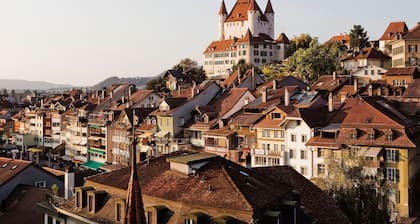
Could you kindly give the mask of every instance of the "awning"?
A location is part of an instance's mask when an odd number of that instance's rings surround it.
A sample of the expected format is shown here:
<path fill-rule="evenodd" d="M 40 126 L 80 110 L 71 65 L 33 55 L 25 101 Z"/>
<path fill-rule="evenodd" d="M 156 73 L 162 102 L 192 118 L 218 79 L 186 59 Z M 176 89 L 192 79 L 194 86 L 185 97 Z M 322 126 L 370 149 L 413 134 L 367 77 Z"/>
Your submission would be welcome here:
<path fill-rule="evenodd" d="M 104 155 L 106 154 L 106 152 L 101 150 L 96 149 L 92 149 L 92 148 L 87 151 L 89 152 L 96 153 Z"/>
<path fill-rule="evenodd" d="M 103 164 L 104 163 L 101 163 L 93 161 L 89 161 L 81 165 L 84 167 L 95 170 L 99 169 Z"/>
<path fill-rule="evenodd" d="M 157 133 L 156 132 L 155 136 L 161 138 L 165 137 L 169 132 L 167 131 L 161 131 Z"/>
<path fill-rule="evenodd" d="M 363 156 L 368 157 L 377 157 L 378 155 L 382 149 L 383 148 L 377 147 L 372 147 L 368 148 L 364 153 Z"/>

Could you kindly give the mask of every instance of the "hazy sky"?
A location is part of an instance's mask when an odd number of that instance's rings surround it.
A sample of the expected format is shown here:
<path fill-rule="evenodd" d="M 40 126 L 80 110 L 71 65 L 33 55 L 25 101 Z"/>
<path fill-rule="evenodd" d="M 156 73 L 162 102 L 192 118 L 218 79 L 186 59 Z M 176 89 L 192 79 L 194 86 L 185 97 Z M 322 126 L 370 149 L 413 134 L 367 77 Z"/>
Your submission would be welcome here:
<path fill-rule="evenodd" d="M 217 13 L 221 0 L 0 0 L 0 78 L 10 78 L 45 81 L 78 85 L 90 85 L 110 76 L 124 76 L 155 75 L 175 64 L 184 57 L 190 57 L 201 63 L 203 51 L 210 41 L 217 39 Z M 336 34 L 349 31 L 353 24 L 361 24 L 367 31 L 371 39 L 378 39 L 390 21 L 406 21 L 410 29 L 420 20 L 420 0 L 356 0 L 350 1 L 324 0 L 317 1 L 309 0 L 271 0 L 276 14 L 276 33 L 285 32 L 290 38 L 301 33 L 309 33 L 323 41 Z M 225 0 L 229 11 L 236 0 Z M 256 0 L 264 10 L 267 0 Z"/>

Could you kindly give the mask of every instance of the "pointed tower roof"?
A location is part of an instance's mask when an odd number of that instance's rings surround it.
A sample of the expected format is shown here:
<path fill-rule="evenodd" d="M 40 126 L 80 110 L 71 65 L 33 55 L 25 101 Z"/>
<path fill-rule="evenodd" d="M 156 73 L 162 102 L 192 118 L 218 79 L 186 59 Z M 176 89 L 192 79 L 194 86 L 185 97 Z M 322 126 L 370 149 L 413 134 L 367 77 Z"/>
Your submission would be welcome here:
<path fill-rule="evenodd" d="M 250 0 L 249 4 L 248 11 L 259 11 L 259 7 L 255 0 Z"/>
<path fill-rule="evenodd" d="M 265 14 L 269 13 L 274 14 L 274 12 L 271 2 L 271 0 L 268 0 L 267 5 L 265 10 Z"/>
<path fill-rule="evenodd" d="M 136 154 L 135 150 L 137 142 L 134 137 L 133 144 L 131 150 L 131 172 L 129 181 L 128 185 L 126 201 L 126 211 L 125 215 L 124 224 L 146 224 L 145 211 L 143 205 L 141 190 L 139 179 L 137 172 L 136 158 Z"/>
<path fill-rule="evenodd" d="M 278 44 L 279 43 L 290 44 L 290 41 L 285 33 L 281 33 L 277 39 Z"/>
<path fill-rule="evenodd" d="M 227 15 L 227 12 L 224 0 L 222 0 L 221 7 L 220 5 L 219 13 L 217 14 L 222 15 Z"/>

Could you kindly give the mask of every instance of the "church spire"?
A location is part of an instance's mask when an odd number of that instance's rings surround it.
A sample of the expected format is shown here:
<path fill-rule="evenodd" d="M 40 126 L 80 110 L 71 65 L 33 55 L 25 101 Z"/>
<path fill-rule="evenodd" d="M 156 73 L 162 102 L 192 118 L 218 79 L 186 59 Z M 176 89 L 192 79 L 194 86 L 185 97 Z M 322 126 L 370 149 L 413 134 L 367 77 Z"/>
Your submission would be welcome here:
<path fill-rule="evenodd" d="M 258 7 L 259 8 L 255 0 L 250 0 L 249 5 L 248 11 L 258 11 Z"/>
<path fill-rule="evenodd" d="M 133 126 L 133 140 L 130 159 L 131 171 L 130 179 L 128 185 L 126 201 L 126 208 L 125 215 L 124 224 L 146 224 L 145 212 L 144 210 L 142 198 L 141 189 L 137 172 L 136 159 L 136 150 L 137 141 L 134 135 L 134 123 Z"/>
<path fill-rule="evenodd" d="M 217 14 L 222 15 L 227 15 L 227 12 L 224 0 L 222 0 L 221 7 L 220 5 L 219 13 Z"/>
<path fill-rule="evenodd" d="M 274 12 L 271 2 L 271 0 L 268 0 L 267 5 L 265 11 L 265 13 L 263 14 L 265 14 L 269 13 L 274 14 Z"/>

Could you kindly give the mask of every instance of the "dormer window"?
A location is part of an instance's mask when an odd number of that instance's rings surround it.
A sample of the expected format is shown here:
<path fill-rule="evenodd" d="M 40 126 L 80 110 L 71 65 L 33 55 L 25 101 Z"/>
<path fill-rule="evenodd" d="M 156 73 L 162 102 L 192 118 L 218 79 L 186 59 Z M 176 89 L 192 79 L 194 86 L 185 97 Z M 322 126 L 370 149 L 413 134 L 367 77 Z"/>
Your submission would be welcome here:
<path fill-rule="evenodd" d="M 120 222 L 124 221 L 123 220 L 123 216 L 125 212 L 125 201 L 122 199 L 117 199 L 115 202 L 115 221 Z"/>
<path fill-rule="evenodd" d="M 355 129 L 350 132 L 350 137 L 352 140 L 356 140 L 358 137 L 357 130 Z"/>
<path fill-rule="evenodd" d="M 368 133 L 368 140 L 375 140 L 375 132 L 376 131 L 372 130 Z"/>
<path fill-rule="evenodd" d="M 393 141 L 393 134 L 392 130 L 388 130 L 386 133 L 386 141 Z"/>
<path fill-rule="evenodd" d="M 272 119 L 281 119 L 281 114 L 279 113 L 272 113 Z"/>

